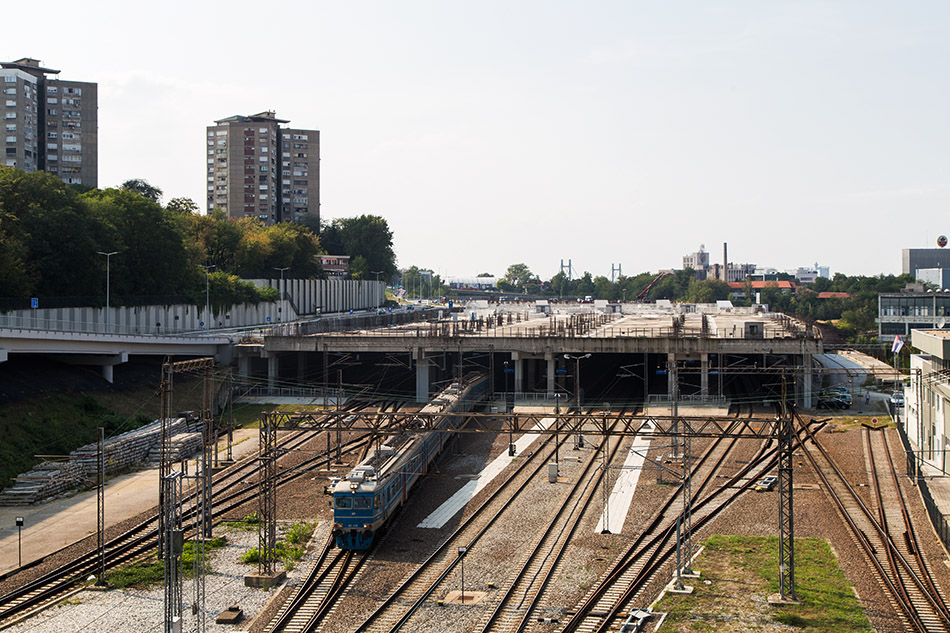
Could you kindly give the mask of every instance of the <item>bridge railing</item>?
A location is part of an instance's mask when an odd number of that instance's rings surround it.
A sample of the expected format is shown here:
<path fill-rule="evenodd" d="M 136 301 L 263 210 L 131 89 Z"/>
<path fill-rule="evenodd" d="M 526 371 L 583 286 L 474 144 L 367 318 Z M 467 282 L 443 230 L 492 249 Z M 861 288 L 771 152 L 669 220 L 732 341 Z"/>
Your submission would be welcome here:
<path fill-rule="evenodd" d="M 112 324 L 66 320 L 44 319 L 40 322 L 31 321 L 0 316 L 0 329 L 14 330 L 23 332 L 100 335 L 129 336 L 162 336 L 192 338 L 203 338 L 209 334 L 204 330 L 197 330 L 185 331 L 155 326 Z"/>

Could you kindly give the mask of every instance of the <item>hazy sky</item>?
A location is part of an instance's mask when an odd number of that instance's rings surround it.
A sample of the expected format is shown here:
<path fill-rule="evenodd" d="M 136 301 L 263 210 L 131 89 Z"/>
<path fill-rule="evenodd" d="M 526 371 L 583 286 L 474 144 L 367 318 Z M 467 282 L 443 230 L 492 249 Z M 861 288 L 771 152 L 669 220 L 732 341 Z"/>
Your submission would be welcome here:
<path fill-rule="evenodd" d="M 730 260 L 784 269 L 817 263 L 851 274 L 900 273 L 900 248 L 934 246 L 937 235 L 950 233 L 950 73 L 950 3 L 942 1 L 595 2 L 520 1 L 189 2 L 143 3 L 51 0 L 42 4 L 10 3 L 4 7 L 0 60 L 36 57 L 68 79 L 99 82 L 99 186 L 142 177 L 165 191 L 165 199 L 186 195 L 205 209 L 205 128 L 219 118 L 271 109 L 294 126 L 321 130 L 322 217 L 331 218 L 367 213 L 383 215 L 393 230 L 399 266 L 430 266 L 445 275 L 503 274 L 508 264 L 522 262 L 546 280 L 570 257 L 576 270 L 610 277 L 611 264 L 622 264 L 624 274 L 681 266 L 682 256 L 704 244 L 716 263 L 728 241 Z"/>

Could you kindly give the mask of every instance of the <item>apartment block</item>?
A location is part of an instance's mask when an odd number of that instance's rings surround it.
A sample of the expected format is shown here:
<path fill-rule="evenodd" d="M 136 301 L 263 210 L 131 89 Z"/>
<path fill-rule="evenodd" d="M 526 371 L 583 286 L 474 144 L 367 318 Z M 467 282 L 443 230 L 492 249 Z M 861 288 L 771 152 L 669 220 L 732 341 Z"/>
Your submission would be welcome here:
<path fill-rule="evenodd" d="M 283 221 L 302 221 L 309 218 L 319 222 L 319 131 L 281 127 L 290 121 L 278 119 L 272 110 L 248 116 L 238 115 L 215 121 L 216 125 L 207 127 L 207 211 L 222 210 L 231 218 L 255 217 L 268 225 Z"/>
<path fill-rule="evenodd" d="M 61 71 L 40 66 L 39 60 L 25 58 L 10 62 L 0 62 L 0 88 L 3 92 L 2 114 L 4 130 L 4 146 L 3 165 L 30 171 L 43 170 L 55 175 L 67 183 L 98 187 L 98 112 L 96 83 L 62 80 L 55 76 Z"/>

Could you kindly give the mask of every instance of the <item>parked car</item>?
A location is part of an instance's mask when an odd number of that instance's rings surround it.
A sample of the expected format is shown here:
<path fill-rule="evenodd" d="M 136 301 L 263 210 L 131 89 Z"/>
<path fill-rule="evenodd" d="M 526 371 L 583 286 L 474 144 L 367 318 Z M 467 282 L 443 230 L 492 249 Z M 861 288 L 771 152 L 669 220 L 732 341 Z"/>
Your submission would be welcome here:
<path fill-rule="evenodd" d="M 754 491 L 761 492 L 769 491 L 773 490 L 777 482 L 777 476 L 773 475 L 768 475 L 757 482 L 754 487 Z"/>
<path fill-rule="evenodd" d="M 892 393 L 890 399 L 890 403 L 895 407 L 904 407 L 905 404 L 903 391 L 896 391 Z"/>
<path fill-rule="evenodd" d="M 846 409 L 851 407 L 852 403 L 851 396 L 846 394 L 821 394 L 817 400 L 817 408 L 834 409 Z"/>

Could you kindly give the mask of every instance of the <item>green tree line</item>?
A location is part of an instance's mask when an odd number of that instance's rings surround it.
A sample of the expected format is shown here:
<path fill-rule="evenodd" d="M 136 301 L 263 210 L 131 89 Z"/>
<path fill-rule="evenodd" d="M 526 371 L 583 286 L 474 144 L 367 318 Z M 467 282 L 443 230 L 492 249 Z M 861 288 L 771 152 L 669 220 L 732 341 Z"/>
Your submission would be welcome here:
<path fill-rule="evenodd" d="M 278 277 L 283 267 L 285 278 L 318 278 L 323 275 L 318 256 L 327 252 L 314 228 L 292 222 L 266 226 L 255 218 L 229 219 L 222 213 L 201 214 L 196 204 L 188 198 L 172 198 L 164 207 L 160 202 L 162 191 L 141 180 L 128 180 L 122 188 L 90 189 L 68 185 L 48 174 L 0 167 L 0 298 L 49 297 L 89 297 L 104 303 L 107 261 L 112 304 L 139 303 L 153 297 L 183 297 L 196 305 L 204 302 L 206 282 L 210 284 L 215 304 L 276 300 L 276 289 L 260 289 L 241 279 Z M 325 226 L 336 255 L 350 255 L 364 277 L 371 270 L 384 272 L 380 279 L 390 278 L 396 267 L 391 234 L 384 218 L 363 215 L 357 218 L 337 220 Z M 107 258 L 101 253 L 116 253 Z"/>

